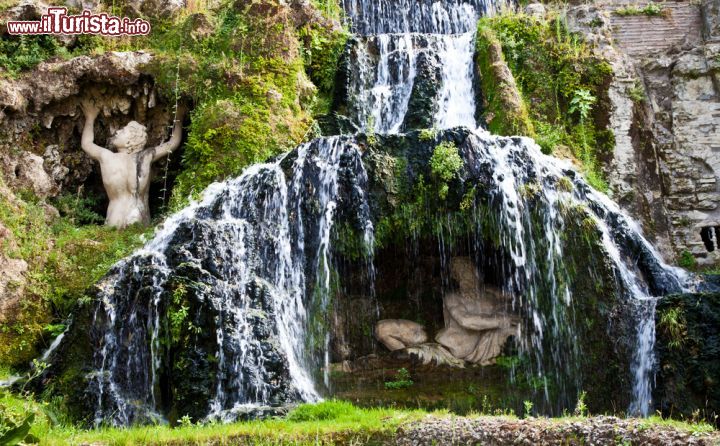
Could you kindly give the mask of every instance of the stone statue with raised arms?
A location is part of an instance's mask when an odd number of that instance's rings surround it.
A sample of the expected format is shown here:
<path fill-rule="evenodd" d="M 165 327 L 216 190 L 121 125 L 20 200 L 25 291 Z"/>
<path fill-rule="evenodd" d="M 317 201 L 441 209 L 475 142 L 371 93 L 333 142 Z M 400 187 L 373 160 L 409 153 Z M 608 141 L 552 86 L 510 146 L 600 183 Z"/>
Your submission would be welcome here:
<path fill-rule="evenodd" d="M 82 149 L 92 158 L 100 164 L 103 184 L 110 201 L 107 212 L 106 225 L 123 228 L 136 223 L 150 224 L 149 199 L 149 188 L 151 177 L 151 164 L 176 150 L 180 145 L 182 137 L 182 121 L 186 111 L 183 105 L 178 106 L 176 118 L 171 136 L 169 140 L 153 148 L 145 148 L 147 141 L 147 132 L 145 127 L 134 120 L 115 133 L 108 144 L 115 148 L 115 152 L 94 144 L 94 123 L 100 108 L 90 99 L 85 99 L 80 102 L 85 118 L 85 122 L 81 142 Z"/>

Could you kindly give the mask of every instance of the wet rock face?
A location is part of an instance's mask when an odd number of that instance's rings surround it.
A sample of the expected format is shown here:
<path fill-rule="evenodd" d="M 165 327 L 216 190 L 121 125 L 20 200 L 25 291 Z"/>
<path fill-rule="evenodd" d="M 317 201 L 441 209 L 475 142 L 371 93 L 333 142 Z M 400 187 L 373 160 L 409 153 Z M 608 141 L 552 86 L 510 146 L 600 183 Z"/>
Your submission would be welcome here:
<path fill-rule="evenodd" d="M 442 69 L 440 65 L 441 61 L 436 53 L 423 52 L 418 56 L 416 68 L 417 73 L 408 104 L 408 110 L 403 125 L 403 129 L 413 129 L 432 128 L 434 123 L 433 118 L 436 114 L 438 110 L 437 95 L 441 85 Z"/>
<path fill-rule="evenodd" d="M 693 418 L 698 410 L 701 418 L 717 422 L 717 416 L 720 409 L 720 339 L 716 330 L 720 323 L 720 293 L 716 292 L 694 294 L 682 294 L 669 296 L 658 302 L 656 320 L 657 342 L 657 371 L 658 385 L 655 390 L 654 397 L 663 414 Z"/>

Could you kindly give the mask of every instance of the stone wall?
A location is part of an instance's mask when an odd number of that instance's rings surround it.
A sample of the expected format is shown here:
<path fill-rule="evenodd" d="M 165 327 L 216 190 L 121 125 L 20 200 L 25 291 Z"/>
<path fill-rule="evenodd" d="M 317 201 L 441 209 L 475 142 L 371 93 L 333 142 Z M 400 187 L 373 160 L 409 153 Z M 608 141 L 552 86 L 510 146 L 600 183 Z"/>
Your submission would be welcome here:
<path fill-rule="evenodd" d="M 646 4 L 616 0 L 575 7 L 569 12 L 573 29 L 583 32 L 613 66 L 615 76 L 609 94 L 613 111 L 610 123 L 616 142 L 613 159 L 606 169 L 615 198 L 642 222 L 645 232 L 653 239 L 668 261 L 679 258 L 687 250 L 700 265 L 715 265 L 720 259 L 715 227 L 720 226 L 720 191 L 718 184 L 720 165 L 720 36 L 717 0 L 707 0 L 701 5 L 689 2 L 662 2 L 660 15 L 622 14 L 630 6 L 641 10 Z"/>

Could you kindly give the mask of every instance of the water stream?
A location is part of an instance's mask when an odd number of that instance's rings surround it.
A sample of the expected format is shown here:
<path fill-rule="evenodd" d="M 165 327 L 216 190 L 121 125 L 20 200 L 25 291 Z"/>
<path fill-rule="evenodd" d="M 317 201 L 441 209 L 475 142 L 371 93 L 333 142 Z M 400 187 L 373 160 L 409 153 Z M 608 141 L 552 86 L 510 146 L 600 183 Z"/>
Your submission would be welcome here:
<path fill-rule="evenodd" d="M 334 291 L 332 232 L 339 203 L 352 203 L 354 227 L 361 231 L 368 251 L 368 274 L 373 278 L 372 255 L 374 233 L 363 154 L 352 136 L 320 138 L 271 163 L 250 166 L 240 177 L 210 186 L 201 200 L 168 219 L 144 249 L 115 266 L 102 282 L 90 335 L 95 346 L 90 392 L 96 398 L 95 422 L 122 425 L 159 419 L 169 397 L 158 390 L 179 371 L 193 377 L 207 372 L 212 378 L 198 378 L 198 403 L 208 419 L 232 420 L 260 407 L 319 399 L 328 380 L 329 336 L 325 318 Z M 564 377 L 555 383 L 577 391 L 579 352 L 574 332 L 573 293 L 561 232 L 571 223 L 563 210 L 579 206 L 596 227 L 623 298 L 637 307 L 637 344 L 632 367 L 634 399 L 630 412 L 645 415 L 650 411 L 654 331 L 654 297 L 682 289 L 683 274 L 666 266 L 632 221 L 610 199 L 589 187 L 569 164 L 542 154 L 536 144 L 527 138 L 499 138 L 477 128 L 460 149 L 467 170 L 489 179 L 485 186 L 497 218 L 499 235 L 510 257 L 504 289 L 513 296 L 515 307 L 528 315 L 519 336 L 523 351 L 535 358 L 533 371 L 542 381 L 552 374 Z M 440 88 L 433 90 L 432 124 L 438 129 L 476 126 L 476 99 L 473 58 L 476 21 L 480 15 L 493 13 L 506 3 L 481 0 L 343 0 L 355 41 L 349 47 L 351 65 L 348 89 L 352 98 L 351 117 L 363 131 L 391 134 L 408 130 L 407 117 L 420 77 L 435 77 Z M 171 346 L 177 336 L 190 343 L 183 357 L 173 357 Z M 478 214 L 477 225 L 486 221 Z"/>

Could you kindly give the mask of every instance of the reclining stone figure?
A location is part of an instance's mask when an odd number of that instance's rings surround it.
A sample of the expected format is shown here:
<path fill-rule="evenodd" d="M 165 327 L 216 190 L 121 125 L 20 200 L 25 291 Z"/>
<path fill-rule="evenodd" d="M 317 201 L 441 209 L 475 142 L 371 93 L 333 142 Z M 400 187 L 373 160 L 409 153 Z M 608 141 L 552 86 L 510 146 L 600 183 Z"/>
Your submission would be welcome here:
<path fill-rule="evenodd" d="M 435 340 L 449 350 L 457 358 L 472 363 L 483 365 L 494 364 L 495 358 L 499 356 L 508 338 L 517 334 L 519 319 L 508 311 L 509 299 L 499 290 L 486 286 L 481 287 L 473 265 L 469 258 L 457 257 L 451 261 L 451 276 L 459 283 L 459 290 L 444 295 L 443 304 L 445 327 L 436 336 Z"/>
<path fill-rule="evenodd" d="M 410 347 L 417 346 L 427 341 L 428 337 L 423 326 L 415 322 L 401 319 L 389 319 L 379 321 L 375 328 L 375 338 L 384 345 L 391 351 L 401 350 Z"/>
<path fill-rule="evenodd" d="M 451 275 L 458 284 L 458 290 L 447 294 L 443 298 L 443 313 L 445 326 L 435 337 L 437 344 L 427 342 L 428 338 L 423 326 L 412 321 L 396 319 L 380 320 L 376 326 L 375 337 L 392 352 L 403 350 L 407 355 L 415 357 L 425 364 L 431 363 L 462 367 L 465 361 L 482 365 L 492 365 L 501 352 L 509 337 L 517 334 L 519 318 L 507 310 L 510 303 L 509 297 L 493 287 L 481 285 L 473 264 L 468 257 L 457 257 L 451 261 Z"/>
<path fill-rule="evenodd" d="M 122 228 L 138 223 L 145 225 L 150 223 L 149 198 L 149 188 L 151 177 L 151 164 L 173 152 L 180 146 L 182 135 L 182 121 L 186 110 L 184 106 L 178 106 L 177 115 L 171 137 L 168 141 L 152 148 L 145 148 L 147 141 L 147 132 L 145 127 L 134 120 L 115 133 L 108 144 L 115 148 L 115 152 L 94 144 L 94 123 L 100 109 L 91 99 L 83 99 L 81 105 L 85 118 L 81 142 L 82 149 L 92 158 L 100 164 L 103 184 L 110 201 L 107 212 L 106 225 Z"/>

